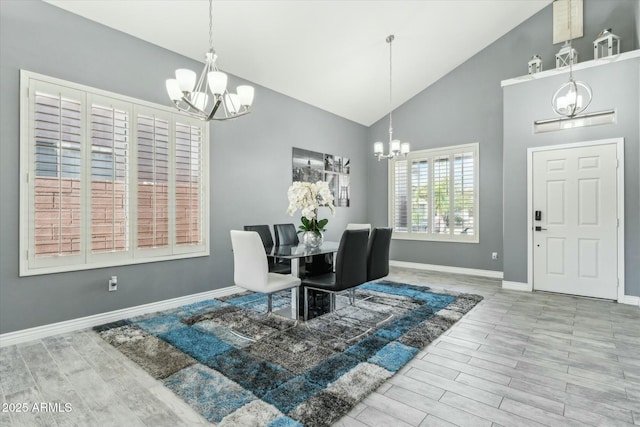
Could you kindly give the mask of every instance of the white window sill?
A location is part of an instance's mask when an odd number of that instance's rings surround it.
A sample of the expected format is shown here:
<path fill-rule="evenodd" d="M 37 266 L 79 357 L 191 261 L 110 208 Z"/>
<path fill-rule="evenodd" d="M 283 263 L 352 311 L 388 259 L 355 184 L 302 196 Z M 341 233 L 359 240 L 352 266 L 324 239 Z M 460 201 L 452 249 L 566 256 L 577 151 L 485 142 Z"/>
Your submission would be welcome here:
<path fill-rule="evenodd" d="M 470 236 L 461 238 L 460 236 L 445 236 L 423 235 L 415 233 L 411 234 L 409 233 L 395 232 L 391 235 L 393 240 L 403 240 L 426 241 L 432 242 L 453 243 L 479 243 L 479 236 Z"/>

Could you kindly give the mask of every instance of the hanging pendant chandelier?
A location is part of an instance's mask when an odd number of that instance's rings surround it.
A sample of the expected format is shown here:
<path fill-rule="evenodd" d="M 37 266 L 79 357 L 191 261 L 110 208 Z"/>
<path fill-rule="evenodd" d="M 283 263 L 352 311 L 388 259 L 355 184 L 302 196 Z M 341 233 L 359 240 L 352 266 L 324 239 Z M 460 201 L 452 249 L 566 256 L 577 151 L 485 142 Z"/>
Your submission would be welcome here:
<path fill-rule="evenodd" d="M 389 120 L 389 153 L 384 155 L 384 146 L 383 142 L 374 142 L 374 154 L 379 161 L 384 158 L 387 159 L 392 159 L 401 155 L 406 156 L 410 150 L 410 142 L 401 142 L 401 141 L 393 138 L 392 115 L 393 110 L 392 101 L 392 43 L 394 39 L 394 35 L 389 35 L 386 39 L 386 41 L 389 45 L 389 100 L 390 107 Z"/>
<path fill-rule="evenodd" d="M 580 81 L 576 81 L 570 78 L 569 82 L 565 83 L 554 93 L 552 100 L 552 105 L 555 112 L 559 115 L 572 118 L 586 110 L 592 99 L 592 93 L 590 87 L 585 83 Z"/>
<path fill-rule="evenodd" d="M 249 113 L 254 97 L 254 87 L 247 85 L 236 86 L 237 93 L 229 93 L 227 89 L 227 75 L 219 70 L 216 64 L 217 56 L 213 47 L 212 23 L 213 21 L 212 0 L 209 0 L 209 50 L 205 56 L 205 65 L 199 79 L 194 71 L 187 69 L 177 69 L 175 73 L 176 78 L 166 80 L 166 89 L 170 98 L 178 110 L 204 121 L 233 119 Z"/>
<path fill-rule="evenodd" d="M 569 43 L 568 47 L 569 57 L 568 61 L 569 71 L 569 81 L 561 86 L 554 94 L 552 98 L 552 108 L 558 115 L 572 118 L 586 110 L 592 100 L 592 91 L 588 84 L 580 81 L 575 81 L 573 77 L 572 66 L 574 62 L 574 51 L 572 47 L 572 19 L 571 0 L 569 0 Z"/>

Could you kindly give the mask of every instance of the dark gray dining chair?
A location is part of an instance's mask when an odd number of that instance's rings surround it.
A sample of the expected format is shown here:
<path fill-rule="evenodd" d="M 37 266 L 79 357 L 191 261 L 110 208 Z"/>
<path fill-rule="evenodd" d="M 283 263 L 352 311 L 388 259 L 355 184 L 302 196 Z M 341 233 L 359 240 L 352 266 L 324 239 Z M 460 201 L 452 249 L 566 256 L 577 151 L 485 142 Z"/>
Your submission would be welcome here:
<path fill-rule="evenodd" d="M 301 268 L 302 276 L 322 274 L 332 270 L 332 254 L 327 254 L 325 255 L 315 255 L 305 257 Z M 289 223 L 287 224 L 275 224 L 274 227 L 276 246 L 298 245 L 299 241 L 297 231 L 293 223 Z M 287 263 L 290 267 L 290 262 L 283 259 L 282 263 Z"/>
<path fill-rule="evenodd" d="M 389 255 L 390 243 L 393 229 L 389 227 L 375 227 L 372 231 L 369 241 L 367 253 L 367 281 L 375 280 L 387 276 L 389 273 Z"/>
<path fill-rule="evenodd" d="M 266 253 L 270 252 L 274 246 L 274 242 L 269 225 L 244 225 L 244 231 L 255 231 L 259 234 L 264 246 Z M 290 261 L 277 259 L 273 257 L 268 257 L 268 262 L 269 272 L 285 274 L 291 274 L 291 266 Z"/>
<path fill-rule="evenodd" d="M 285 224 L 274 224 L 275 241 L 277 246 L 292 245 L 298 245 L 299 241 L 296 229 L 293 223 L 289 223 Z"/>
<path fill-rule="evenodd" d="M 259 234 L 265 248 L 265 249 L 273 247 L 274 241 L 270 229 L 269 225 L 244 225 L 244 231 L 255 231 Z"/>
<path fill-rule="evenodd" d="M 330 297 L 329 308 L 331 312 L 335 311 L 335 294 L 341 292 L 346 291 L 350 292 L 349 299 L 351 303 L 353 301 L 354 287 L 366 282 L 367 276 L 366 270 L 367 260 L 368 230 L 364 229 L 358 230 L 346 230 L 342 235 L 336 256 L 335 265 L 335 272 L 305 278 L 302 283 L 304 290 L 304 319 L 307 320 L 309 311 L 308 292 L 311 290 L 329 293 Z"/>
<path fill-rule="evenodd" d="M 367 223 L 348 223 L 346 227 L 346 230 L 360 229 L 366 229 L 369 231 L 371 231 L 371 224 Z"/>

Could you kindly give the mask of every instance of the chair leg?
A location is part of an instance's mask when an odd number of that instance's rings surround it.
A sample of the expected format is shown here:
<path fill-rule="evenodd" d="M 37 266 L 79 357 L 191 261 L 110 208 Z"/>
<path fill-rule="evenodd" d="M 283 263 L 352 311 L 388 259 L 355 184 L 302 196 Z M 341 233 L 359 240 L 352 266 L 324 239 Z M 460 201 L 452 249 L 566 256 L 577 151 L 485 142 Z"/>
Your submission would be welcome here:
<path fill-rule="evenodd" d="M 332 292 L 328 295 L 330 295 L 330 312 L 332 313 L 335 311 L 336 297 L 334 292 Z"/>
<path fill-rule="evenodd" d="M 268 313 L 271 313 L 272 311 L 272 295 L 270 292 L 268 295 Z"/>
<path fill-rule="evenodd" d="M 349 296 L 349 301 L 351 305 L 355 305 L 355 290 L 356 289 L 352 288 L 348 290 Z"/>
<path fill-rule="evenodd" d="M 306 286 L 304 289 L 304 321 L 307 321 L 308 319 L 308 289 Z"/>
<path fill-rule="evenodd" d="M 240 338 L 248 341 L 255 342 L 256 340 L 248 336 L 235 331 L 233 329 L 229 329 L 229 332 L 234 335 Z"/>

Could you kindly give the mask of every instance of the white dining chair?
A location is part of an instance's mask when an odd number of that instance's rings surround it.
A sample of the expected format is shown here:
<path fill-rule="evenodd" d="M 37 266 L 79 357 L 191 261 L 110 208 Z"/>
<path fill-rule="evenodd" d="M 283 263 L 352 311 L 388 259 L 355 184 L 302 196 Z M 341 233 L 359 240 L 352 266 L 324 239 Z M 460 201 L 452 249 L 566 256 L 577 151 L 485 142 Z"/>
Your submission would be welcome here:
<path fill-rule="evenodd" d="M 253 231 L 248 231 L 230 230 L 234 259 L 234 281 L 236 286 L 252 291 L 268 294 L 268 312 L 272 312 L 272 294 L 282 290 L 299 287 L 301 283 L 301 279 L 290 274 L 269 273 L 268 268 L 268 264 L 265 249 L 262 240 L 257 232 Z"/>

